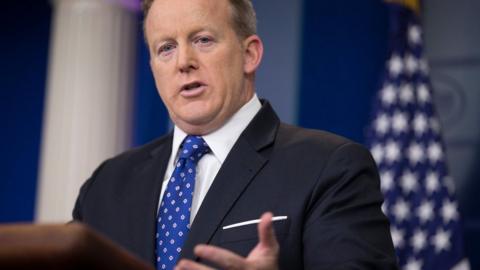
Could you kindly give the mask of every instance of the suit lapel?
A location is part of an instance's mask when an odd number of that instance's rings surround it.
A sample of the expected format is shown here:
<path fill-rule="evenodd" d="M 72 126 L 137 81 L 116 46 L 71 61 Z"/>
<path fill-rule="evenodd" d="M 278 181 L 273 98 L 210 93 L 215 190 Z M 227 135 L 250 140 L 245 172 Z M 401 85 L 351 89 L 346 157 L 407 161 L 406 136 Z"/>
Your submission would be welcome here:
<path fill-rule="evenodd" d="M 200 243 L 208 243 L 221 224 L 223 220 L 244 190 L 268 161 L 268 157 L 262 155 L 261 150 L 269 146 L 273 143 L 276 133 L 278 127 L 279 121 L 268 102 L 264 102 L 262 108 L 245 130 L 239 138 L 230 152 L 217 175 L 204 200 L 195 218 L 191 228 L 192 228 L 182 250 L 181 258 L 195 259 L 193 252 L 193 248 Z"/>
<path fill-rule="evenodd" d="M 128 182 L 125 188 L 129 196 L 126 200 L 129 207 L 125 209 L 130 230 L 130 240 L 144 259 L 153 262 L 154 258 L 157 208 L 163 179 L 171 151 L 172 138 L 171 134 L 160 140 L 159 145 L 154 150 L 149 153 L 149 157 L 142 164 L 138 165 L 132 178 L 133 181 Z"/>

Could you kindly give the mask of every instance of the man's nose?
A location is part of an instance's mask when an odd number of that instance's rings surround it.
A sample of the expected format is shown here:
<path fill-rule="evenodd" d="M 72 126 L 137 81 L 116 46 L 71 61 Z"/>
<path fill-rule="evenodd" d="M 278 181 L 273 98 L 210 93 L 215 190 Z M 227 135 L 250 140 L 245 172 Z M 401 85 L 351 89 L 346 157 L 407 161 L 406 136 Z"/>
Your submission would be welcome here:
<path fill-rule="evenodd" d="M 177 59 L 177 64 L 178 68 L 181 73 L 187 73 L 192 71 L 198 69 L 198 62 L 193 48 L 189 46 L 183 46 L 178 50 Z"/>

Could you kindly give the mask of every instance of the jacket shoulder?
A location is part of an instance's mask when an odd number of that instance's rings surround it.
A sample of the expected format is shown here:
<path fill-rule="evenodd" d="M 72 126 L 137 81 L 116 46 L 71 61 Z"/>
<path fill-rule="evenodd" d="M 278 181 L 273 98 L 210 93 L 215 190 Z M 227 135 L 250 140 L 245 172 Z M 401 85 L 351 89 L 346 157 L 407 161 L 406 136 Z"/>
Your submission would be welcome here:
<path fill-rule="evenodd" d="M 165 150 L 165 148 L 170 148 L 169 142 L 171 144 L 172 135 L 169 133 L 153 140 L 143 145 L 132 148 L 125 151 L 121 153 L 106 160 L 106 163 L 125 163 L 135 164 L 135 161 L 141 161 L 149 158 L 153 155 L 155 155 L 160 151 Z M 169 147 L 164 147 L 168 145 Z"/>
<path fill-rule="evenodd" d="M 333 133 L 327 131 L 321 130 L 309 129 L 282 123 L 280 126 L 277 139 L 284 145 L 288 147 L 296 147 L 310 149 L 315 152 L 322 151 L 322 152 L 329 151 L 333 151 L 339 147 L 343 145 L 352 144 L 358 144 L 349 139 Z"/>

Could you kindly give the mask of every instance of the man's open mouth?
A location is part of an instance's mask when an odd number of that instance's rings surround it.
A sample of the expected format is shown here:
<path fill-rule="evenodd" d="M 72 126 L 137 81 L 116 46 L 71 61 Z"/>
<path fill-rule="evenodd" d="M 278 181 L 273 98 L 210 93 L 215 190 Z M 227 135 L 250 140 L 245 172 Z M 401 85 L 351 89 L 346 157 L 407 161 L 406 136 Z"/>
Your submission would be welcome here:
<path fill-rule="evenodd" d="M 182 87 L 182 91 L 185 90 L 187 91 L 194 90 L 201 87 L 205 85 L 206 84 L 204 84 L 200 82 L 194 82 L 187 84 Z"/>

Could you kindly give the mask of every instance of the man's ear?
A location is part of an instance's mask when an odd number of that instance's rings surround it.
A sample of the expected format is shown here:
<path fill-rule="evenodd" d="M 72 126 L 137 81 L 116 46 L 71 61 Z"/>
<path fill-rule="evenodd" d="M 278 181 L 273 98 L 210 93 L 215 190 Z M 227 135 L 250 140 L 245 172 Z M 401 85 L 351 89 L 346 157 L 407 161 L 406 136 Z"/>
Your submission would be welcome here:
<path fill-rule="evenodd" d="M 243 41 L 244 55 L 244 73 L 250 74 L 254 72 L 259 66 L 262 59 L 263 53 L 263 43 L 258 35 L 252 35 L 247 38 Z"/>

